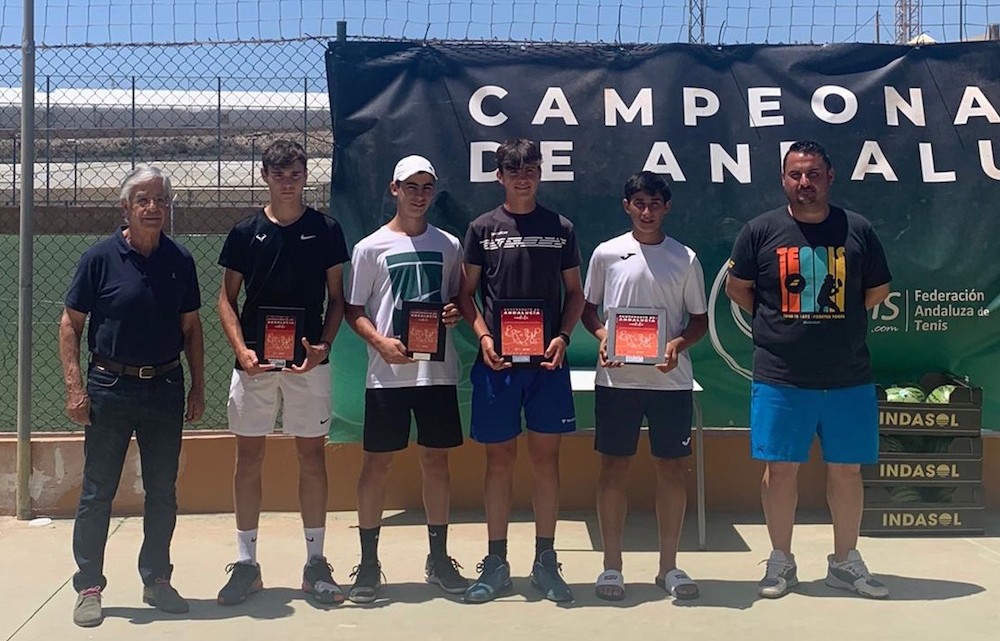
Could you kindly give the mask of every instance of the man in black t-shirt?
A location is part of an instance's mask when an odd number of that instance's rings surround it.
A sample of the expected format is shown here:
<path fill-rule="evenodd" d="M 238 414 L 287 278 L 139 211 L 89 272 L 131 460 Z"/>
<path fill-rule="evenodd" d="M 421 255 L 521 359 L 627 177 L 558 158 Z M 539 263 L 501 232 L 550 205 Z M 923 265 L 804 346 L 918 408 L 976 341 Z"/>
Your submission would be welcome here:
<path fill-rule="evenodd" d="M 829 556 L 826 584 L 872 598 L 887 598 L 889 589 L 871 575 L 856 548 L 863 506 L 863 489 L 859 465 L 876 462 L 878 446 L 878 411 L 866 339 L 868 310 L 887 298 L 891 276 L 881 244 L 871 224 L 858 214 L 828 204 L 828 194 L 834 175 L 829 157 L 818 143 L 802 141 L 792 144 L 783 161 L 782 182 L 789 205 L 759 215 L 746 225 L 734 243 L 726 287 L 727 296 L 753 316 L 754 357 L 750 423 L 752 456 L 767 463 L 762 484 L 762 501 L 773 549 L 764 578 L 757 584 L 760 597 L 779 598 L 799 582 L 791 542 L 797 498 L 798 465 L 807 461 L 813 440 L 818 434 L 827 468 L 827 495 L 834 527 L 834 553 Z"/>
<path fill-rule="evenodd" d="M 279 139 L 263 152 L 262 177 L 269 189 L 270 202 L 266 207 L 236 224 L 227 237 L 218 262 L 225 268 L 218 304 L 221 324 L 236 356 L 228 405 L 229 429 L 236 435 L 237 447 L 234 487 L 238 558 L 228 569 L 232 575 L 217 597 L 221 605 L 239 604 L 262 587 L 260 568 L 255 558 L 261 500 L 261 472 L 267 435 L 273 430 L 280 398 L 284 433 L 295 436 L 299 465 L 299 494 L 307 553 L 301 588 L 326 605 L 343 601 L 345 595 L 335 582 L 323 551 L 328 490 L 324 450 L 331 416 L 329 351 L 344 314 L 342 263 L 349 261 L 343 233 L 337 221 L 301 203 L 306 177 L 306 156 L 300 144 Z M 268 347 L 284 344 L 288 362 L 282 367 L 263 359 L 264 338 L 261 334 L 263 308 L 284 308 L 272 313 Z M 293 335 L 283 319 L 300 318 Z M 241 287 L 246 292 L 242 311 L 237 302 Z"/>
<path fill-rule="evenodd" d="M 558 514 L 559 471 L 558 465 L 561 434 L 575 430 L 575 418 L 568 364 L 564 361 L 565 351 L 584 306 L 580 269 L 580 257 L 572 222 L 536 203 L 536 195 L 541 176 L 541 154 L 536 143 L 523 139 L 505 142 L 496 152 L 499 180 L 505 191 L 505 203 L 471 222 L 465 241 L 466 277 L 458 305 L 479 338 L 481 353 L 470 374 L 473 387 L 471 437 L 486 446 L 485 504 L 488 530 L 488 553 L 482 562 L 480 578 L 464 593 L 466 602 L 486 602 L 512 587 L 507 556 L 507 534 L 515 459 L 523 409 L 533 470 L 532 492 L 536 526 L 536 553 L 530 583 L 551 601 L 564 602 L 572 600 L 572 593 L 561 576 L 553 546 Z M 540 367 L 514 369 L 497 354 L 493 336 L 499 333 L 494 310 L 498 300 L 536 300 L 544 309 L 550 338 Z M 485 319 L 473 301 L 478 286 L 483 303 Z"/>

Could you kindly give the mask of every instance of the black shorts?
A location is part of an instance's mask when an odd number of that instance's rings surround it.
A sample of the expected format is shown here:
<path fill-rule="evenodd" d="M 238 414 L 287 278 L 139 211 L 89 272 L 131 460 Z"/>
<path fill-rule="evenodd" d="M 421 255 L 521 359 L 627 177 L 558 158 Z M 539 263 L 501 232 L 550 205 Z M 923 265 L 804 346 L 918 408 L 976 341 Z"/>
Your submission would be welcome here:
<path fill-rule="evenodd" d="M 458 405 L 456 386 L 441 385 L 431 386 L 392 388 L 366 388 L 363 448 L 369 452 L 392 452 L 405 449 L 409 442 L 411 426 L 411 411 L 416 423 L 418 444 L 430 448 L 452 448 L 462 444 L 463 437 Z"/>
<path fill-rule="evenodd" d="M 646 390 L 615 388 L 595 386 L 595 450 L 603 454 L 615 456 L 632 456 L 636 454 L 640 431 L 644 415 L 648 422 L 651 453 L 657 458 L 672 459 L 691 455 L 691 430 L 693 415 L 693 392 L 689 390 Z"/>

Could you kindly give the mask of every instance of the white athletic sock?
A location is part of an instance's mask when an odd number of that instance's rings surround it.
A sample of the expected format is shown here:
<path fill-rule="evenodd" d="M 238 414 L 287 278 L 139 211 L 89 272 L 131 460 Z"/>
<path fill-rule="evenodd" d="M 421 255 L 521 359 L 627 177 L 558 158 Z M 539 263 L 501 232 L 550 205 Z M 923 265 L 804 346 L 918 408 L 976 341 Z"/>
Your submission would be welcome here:
<path fill-rule="evenodd" d="M 314 556 L 323 557 L 324 542 L 325 536 L 325 527 L 317 528 L 304 528 L 304 533 L 307 551 L 307 564 Z"/>
<path fill-rule="evenodd" d="M 238 557 L 237 561 L 242 562 L 249 562 L 255 564 L 257 563 L 256 557 L 258 528 L 250 530 L 237 530 Z"/>

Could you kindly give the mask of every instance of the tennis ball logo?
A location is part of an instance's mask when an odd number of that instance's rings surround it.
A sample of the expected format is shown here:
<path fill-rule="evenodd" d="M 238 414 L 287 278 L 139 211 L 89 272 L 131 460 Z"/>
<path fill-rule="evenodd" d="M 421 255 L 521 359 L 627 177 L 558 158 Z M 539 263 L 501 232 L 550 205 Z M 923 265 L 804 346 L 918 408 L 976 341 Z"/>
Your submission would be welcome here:
<path fill-rule="evenodd" d="M 952 525 L 953 520 L 951 514 L 947 513 L 942 513 L 938 515 L 938 524 L 943 527 L 948 527 Z"/>
<path fill-rule="evenodd" d="M 800 294 L 805 288 L 806 282 L 802 274 L 789 274 L 785 280 L 785 286 L 787 291 L 794 294 Z"/>
<path fill-rule="evenodd" d="M 948 427 L 951 423 L 950 415 L 941 413 L 938 413 L 935 418 L 935 422 L 938 426 L 943 427 Z"/>
<path fill-rule="evenodd" d="M 951 474 L 951 467 L 946 464 L 939 464 L 936 468 L 936 477 L 949 477 Z"/>

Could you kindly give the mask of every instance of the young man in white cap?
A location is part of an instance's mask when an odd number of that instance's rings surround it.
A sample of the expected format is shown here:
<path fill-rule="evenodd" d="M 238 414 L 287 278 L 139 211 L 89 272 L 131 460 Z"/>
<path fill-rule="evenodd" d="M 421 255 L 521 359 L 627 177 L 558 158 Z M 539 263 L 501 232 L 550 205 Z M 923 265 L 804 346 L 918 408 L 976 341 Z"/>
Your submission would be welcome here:
<path fill-rule="evenodd" d="M 385 479 L 395 453 L 408 447 L 411 417 L 415 418 L 430 550 L 425 563 L 426 579 L 449 593 L 462 594 L 469 583 L 458 571 L 458 565 L 447 553 L 447 534 L 450 504 L 448 450 L 462 444 L 463 440 L 457 397 L 457 357 L 450 337 L 446 335 L 443 361 L 413 359 L 400 337 L 404 331 L 403 302 L 441 303 L 441 320 L 448 329 L 458 324 L 461 315 L 453 301 L 460 291 L 462 276 L 462 250 L 458 238 L 427 223 L 426 214 L 434 198 L 437 176 L 433 165 L 424 157 L 410 154 L 396 163 L 389 189 L 397 203 L 394 218 L 354 246 L 347 302 L 347 321 L 355 332 L 369 344 L 363 444 L 365 454 L 358 486 L 358 511 L 362 556 L 347 597 L 358 604 L 375 601 L 382 579 L 377 550 L 384 500 Z"/>

